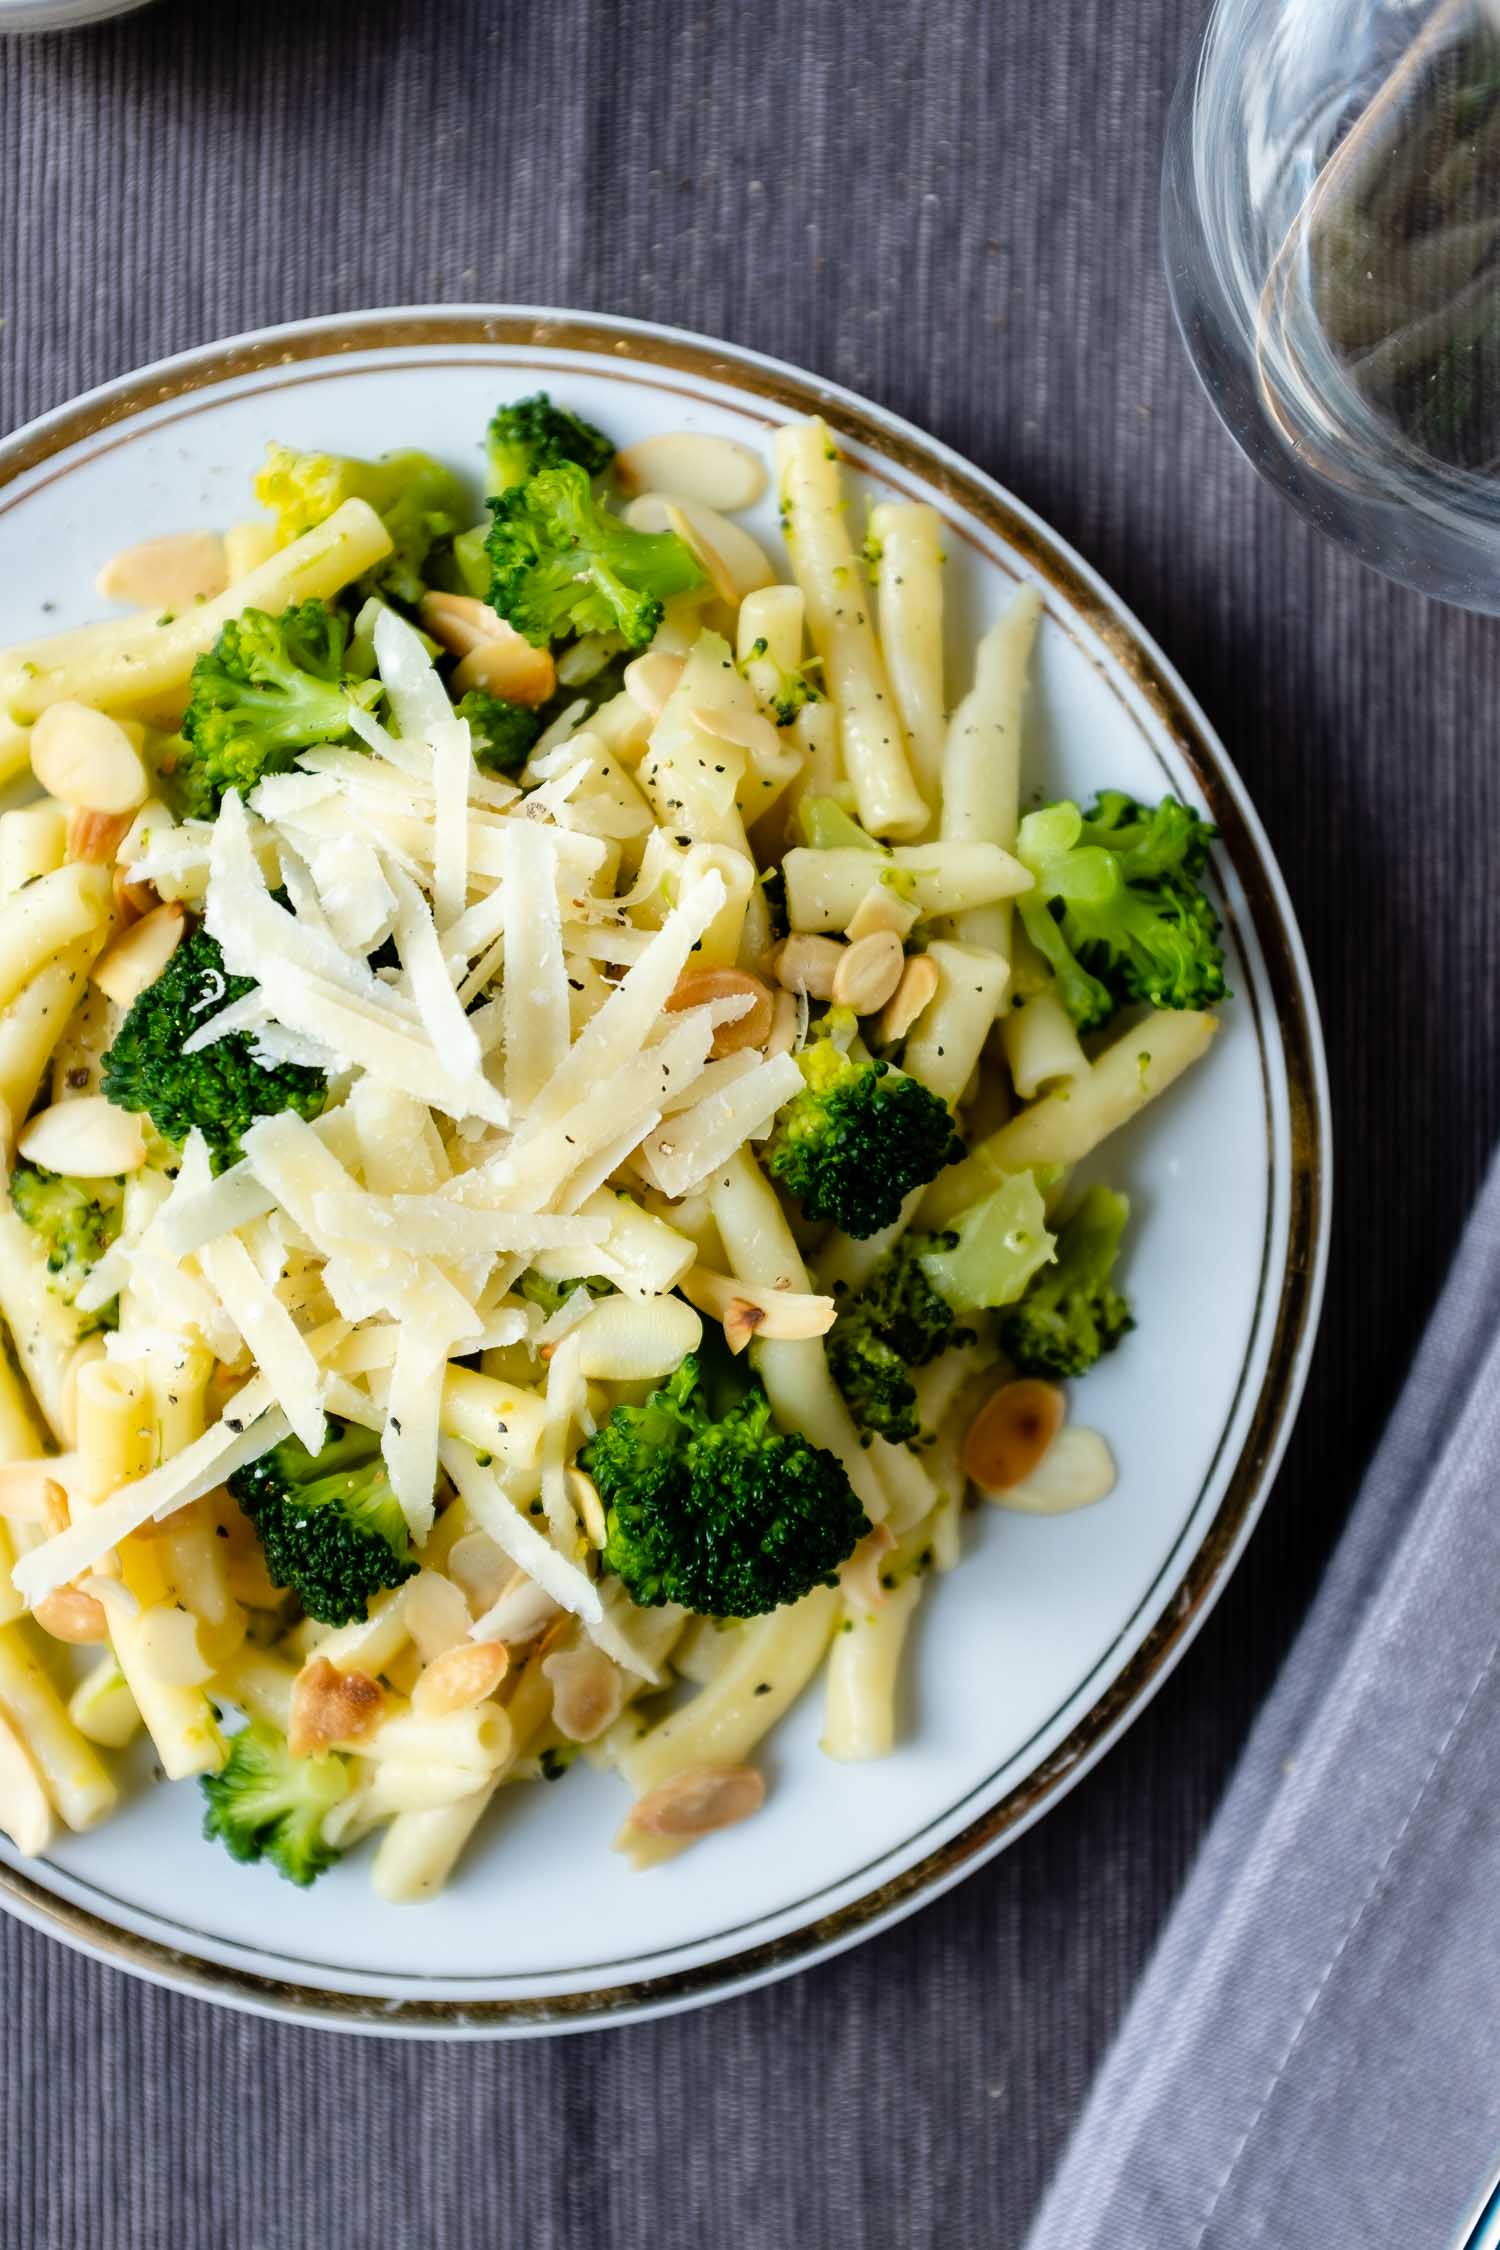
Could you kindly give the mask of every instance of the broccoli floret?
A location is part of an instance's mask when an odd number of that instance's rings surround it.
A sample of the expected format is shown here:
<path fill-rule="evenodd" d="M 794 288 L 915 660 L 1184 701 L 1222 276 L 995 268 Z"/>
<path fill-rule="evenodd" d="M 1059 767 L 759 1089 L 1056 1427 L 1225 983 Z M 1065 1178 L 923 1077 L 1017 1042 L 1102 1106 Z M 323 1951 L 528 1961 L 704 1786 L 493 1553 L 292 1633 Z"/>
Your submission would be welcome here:
<path fill-rule="evenodd" d="M 251 608 L 224 626 L 213 647 L 197 659 L 181 734 L 161 762 L 183 814 L 212 819 L 225 792 L 232 788 L 246 795 L 265 774 L 288 770 L 303 749 L 350 738 L 349 707 L 373 708 L 383 692 L 377 681 L 355 679 L 346 668 L 348 621 L 321 601 L 308 600 L 275 617 Z"/>
<path fill-rule="evenodd" d="M 699 585 L 703 576 L 688 546 L 674 532 L 636 532 L 594 498 L 585 467 L 565 460 L 490 502 L 494 520 L 486 544 L 493 572 L 489 599 L 496 611 L 536 646 L 545 646 L 574 634 L 618 632 L 628 648 L 648 643 L 661 620 L 664 599 Z"/>
<path fill-rule="evenodd" d="M 600 1276 L 585 1276 L 556 1280 L 544 1275 L 535 1268 L 528 1268 L 515 1283 L 515 1293 L 550 1317 L 559 1311 L 573 1293 L 582 1288 L 593 1298 L 615 1293 L 615 1284 Z"/>
<path fill-rule="evenodd" d="M 123 1183 L 117 1179 L 78 1179 L 18 1161 L 11 1171 L 9 1186 L 12 1205 L 23 1222 L 39 1235 L 45 1247 L 50 1289 L 65 1302 L 72 1305 L 86 1276 L 119 1235 L 123 1212 Z M 117 1300 L 88 1317 L 80 1333 L 87 1334 L 117 1326 Z"/>
<path fill-rule="evenodd" d="M 602 474 L 614 457 L 615 447 L 597 428 L 567 410 L 554 405 L 545 391 L 499 407 L 489 423 L 486 441 L 490 494 L 501 495 L 523 484 L 540 471 L 566 462 L 577 463 L 591 477 Z"/>
<path fill-rule="evenodd" d="M 618 1406 L 577 1457 L 599 1487 L 607 1512 L 607 1539 L 602 1558 L 636 1602 L 649 1607 L 675 1601 L 704 1616 L 750 1617 L 798 1599 L 816 1585 L 828 1583 L 870 1525 L 838 1459 L 801 1436 L 778 1433 L 763 1388 L 726 1355 L 692 1355 L 642 1406 Z"/>
<path fill-rule="evenodd" d="M 102 1063 L 102 1091 L 116 1107 L 147 1115 L 164 1139 L 179 1147 L 194 1127 L 203 1133 L 215 1172 L 238 1160 L 240 1136 L 257 1118 L 291 1109 L 308 1120 L 318 1115 L 326 1102 L 327 1082 L 322 1071 L 286 1061 L 268 1065 L 257 1060 L 251 1033 L 235 1032 L 188 1056 L 182 1043 L 210 1016 L 256 989 L 253 979 L 227 974 L 218 943 L 201 925 L 178 945 L 160 976 L 136 997 Z"/>
<path fill-rule="evenodd" d="M 418 1570 L 405 1518 L 387 1475 L 376 1433 L 330 1419 L 327 1441 L 315 1456 L 292 1436 L 229 1477 L 229 1488 L 258 1533 L 272 1582 L 294 1590 L 308 1616 L 336 1626 L 365 1617 L 370 1596 L 401 1584 Z"/>
<path fill-rule="evenodd" d="M 322 522 L 349 498 L 363 499 L 379 513 L 393 542 L 393 552 L 357 582 L 361 593 L 380 592 L 413 607 L 425 591 L 424 575 L 433 549 L 451 541 L 472 519 L 473 505 L 458 477 L 430 455 L 414 450 L 393 453 L 374 461 L 323 453 L 303 453 L 272 443 L 254 486 L 256 498 L 276 515 L 279 542 L 285 544 Z"/>
<path fill-rule="evenodd" d="M 768 1165 L 772 1177 L 797 1199 L 809 1219 L 833 1221 L 847 1236 L 864 1239 L 896 1220 L 905 1196 L 965 1153 L 945 1102 L 914 1078 L 895 1072 L 885 1060 L 852 1060 L 837 1042 L 847 1028 L 842 1011 L 829 1011 L 799 1058 L 806 1084 L 780 1111 L 769 1146 Z"/>
<path fill-rule="evenodd" d="M 781 728 L 790 727 L 804 706 L 824 700 L 821 691 L 806 677 L 806 666 L 783 667 L 770 657 L 768 642 L 762 637 L 754 642 L 740 669 L 771 709 L 776 725 Z"/>
<path fill-rule="evenodd" d="M 1001 1313 L 997 1326 L 1000 1345 L 1020 1373 L 1063 1379 L 1083 1375 L 1135 1325 L 1129 1301 L 1111 1281 L 1129 1211 L 1128 1199 L 1101 1186 L 1090 1187 L 1058 1234 L 1056 1262 L 1039 1270 L 1018 1302 Z"/>
<path fill-rule="evenodd" d="M 1170 795 L 1150 809 L 1117 791 L 1103 792 L 1087 814 L 1065 799 L 1029 815 L 1021 822 L 1016 851 L 1035 885 L 1017 901 L 1027 935 L 1052 968 L 1063 1004 L 1079 1029 L 1096 1028 L 1128 1001 L 1145 1001 L 1156 1007 L 1204 1009 L 1227 996 L 1217 916 L 1199 883 L 1216 830 Z"/>
<path fill-rule="evenodd" d="M 342 1855 L 323 1840 L 323 1824 L 329 1812 L 345 1798 L 351 1785 L 348 1763 L 334 1752 L 294 1758 L 282 1733 L 263 1720 L 252 1721 L 233 1739 L 227 1761 L 218 1774 L 201 1777 L 206 1806 L 203 1834 L 222 1843 L 236 1861 L 251 1862 L 265 1858 L 287 1879 L 306 1888 Z"/>
<path fill-rule="evenodd" d="M 459 717 L 469 722 L 473 754 L 478 764 L 488 770 L 512 776 L 521 770 L 543 729 L 543 719 L 537 711 L 526 706 L 510 703 L 480 690 L 472 690 L 463 696 L 456 709 Z"/>
<path fill-rule="evenodd" d="M 933 1286 L 919 1260 L 920 1251 L 956 1242 L 956 1236 L 904 1236 L 858 1292 L 845 1296 L 825 1343 L 829 1368 L 859 1427 L 897 1444 L 915 1437 L 919 1428 L 915 1390 L 909 1370 L 926 1365 L 950 1345 L 967 1339 L 948 1301 Z"/>

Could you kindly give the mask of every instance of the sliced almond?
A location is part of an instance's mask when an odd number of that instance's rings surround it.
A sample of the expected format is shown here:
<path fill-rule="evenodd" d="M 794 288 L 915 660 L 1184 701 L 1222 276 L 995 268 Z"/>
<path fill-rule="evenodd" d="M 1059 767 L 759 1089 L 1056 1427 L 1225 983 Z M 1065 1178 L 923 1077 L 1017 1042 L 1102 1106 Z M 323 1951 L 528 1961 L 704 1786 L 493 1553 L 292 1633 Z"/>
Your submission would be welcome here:
<path fill-rule="evenodd" d="M 106 598 L 150 609 L 177 613 L 222 594 L 230 582 L 224 542 L 219 533 L 202 531 L 160 536 L 115 554 L 103 567 L 96 578 L 96 590 Z"/>
<path fill-rule="evenodd" d="M 90 971 L 93 983 L 111 1000 L 127 1008 L 137 996 L 159 978 L 185 933 L 186 912 L 179 902 L 161 904 L 135 922 L 103 952 Z"/>
<path fill-rule="evenodd" d="M 485 1640 L 503 1640 L 513 1650 L 534 1640 L 559 1621 L 559 1605 L 522 1571 L 514 1569 L 495 1604 L 482 1620 Z"/>
<path fill-rule="evenodd" d="M 845 950 L 841 944 L 829 937 L 798 932 L 784 941 L 774 951 L 771 965 L 778 982 L 790 992 L 802 994 L 811 999 L 831 1000 L 836 976 Z"/>
<path fill-rule="evenodd" d="M 15 1461 L 0 1469 L 0 1518 L 13 1522 L 41 1525 L 51 1536 L 68 1527 L 69 1515 L 65 1489 L 48 1472 L 55 1464 L 46 1461 Z"/>
<path fill-rule="evenodd" d="M 959 1455 L 964 1476 L 986 1494 L 1005 1494 L 1034 1475 L 1062 1428 L 1066 1410 L 1064 1395 L 1057 1386 L 1030 1377 L 1005 1383 L 990 1395 L 969 1426 Z"/>
<path fill-rule="evenodd" d="M 22 1854 L 36 1858 L 45 1851 L 53 1835 L 53 1818 L 50 1803 L 29 1753 L 8 1719 L 0 1714 L 0 1824 Z"/>
<path fill-rule="evenodd" d="M 665 1002 L 665 1012 L 674 1013 L 723 1000 L 748 999 L 751 1004 L 742 1015 L 715 1028 L 710 1051 L 714 1058 L 763 1045 L 771 1030 L 773 1009 L 772 996 L 765 984 L 748 972 L 726 968 L 704 968 L 685 970 Z"/>
<path fill-rule="evenodd" d="M 423 1570 L 405 1589 L 403 1617 L 408 1630 L 424 1662 L 430 1664 L 447 1651 L 467 1641 L 471 1618 L 462 1588 L 433 1570 Z"/>
<path fill-rule="evenodd" d="M 583 1645 L 545 1656 L 540 1669 L 553 1688 L 553 1721 L 561 1733 L 575 1742 L 591 1742 L 612 1725 L 624 1707 L 628 1691 L 624 1672 L 595 1647 Z"/>
<path fill-rule="evenodd" d="M 889 884 L 875 883 L 864 895 L 845 929 L 844 935 L 852 942 L 880 931 L 893 931 L 903 940 L 919 918 L 919 909 L 912 901 L 902 898 Z"/>
<path fill-rule="evenodd" d="M 512 1576 L 514 1567 L 497 1543 L 482 1531 L 473 1531 L 456 1541 L 448 1556 L 447 1573 L 459 1585 L 465 1596 L 472 1616 L 481 1615 L 493 1608 Z"/>
<path fill-rule="evenodd" d="M 32 1612 L 37 1624 L 55 1640 L 74 1645 L 98 1645 L 108 1639 L 108 1621 L 102 1604 L 91 1595 L 67 1586 L 56 1590 L 37 1603 Z"/>
<path fill-rule="evenodd" d="M 1060 1514 L 1088 1506 L 1109 1496 L 1118 1480 L 1114 1457 L 1105 1439 L 1095 1430 L 1069 1425 L 1062 1428 L 1035 1469 L 1021 1482 L 993 1495 L 999 1505 L 1023 1513 Z"/>
<path fill-rule="evenodd" d="M 102 813 L 75 806 L 68 816 L 66 837 L 66 855 L 69 860 L 104 865 L 114 861 L 120 844 L 132 824 L 132 813 Z"/>
<path fill-rule="evenodd" d="M 743 750 L 758 762 L 784 762 L 787 749 L 772 722 L 760 713 L 741 713 L 695 708 L 687 714 L 696 726 L 711 737 Z"/>
<path fill-rule="evenodd" d="M 798 1028 L 798 1002 L 792 991 L 781 989 L 774 994 L 772 1028 L 765 1049 L 768 1059 L 792 1052 L 796 1044 Z"/>
<path fill-rule="evenodd" d="M 755 1813 L 765 1801 L 765 1782 L 757 1770 L 747 1766 L 704 1766 L 685 1769 L 636 1802 L 629 1815 L 629 1826 L 644 1834 L 668 1838 L 691 1838 L 733 1825 Z"/>
<path fill-rule="evenodd" d="M 19 1152 L 25 1160 L 48 1170 L 82 1178 L 114 1177 L 141 1169 L 146 1159 L 145 1137 L 138 1116 L 115 1108 L 103 1096 L 89 1095 L 56 1103 L 28 1120 L 18 1139 Z"/>
<path fill-rule="evenodd" d="M 451 653 L 463 657 L 498 636 L 505 623 L 489 604 L 476 597 L 434 591 L 424 596 L 419 609 L 420 622 L 425 630 Z"/>
<path fill-rule="evenodd" d="M 126 724 L 81 702 L 57 701 L 42 712 L 31 730 L 31 763 L 37 782 L 60 802 L 104 814 L 132 812 L 144 802 L 149 792 L 149 780 L 140 750 Z"/>
<path fill-rule="evenodd" d="M 684 658 L 653 649 L 634 659 L 623 671 L 624 688 L 638 708 L 653 720 L 658 718 L 682 677 L 685 667 Z"/>
<path fill-rule="evenodd" d="M 294 1757 L 315 1754 L 338 1742 L 358 1742 L 372 1733 L 378 1725 L 385 1706 L 385 1693 L 378 1680 L 356 1669 L 341 1670 L 324 1657 L 314 1656 L 301 1668 L 292 1690 L 288 1746 Z"/>
<path fill-rule="evenodd" d="M 674 530 L 688 545 L 719 598 L 735 608 L 747 594 L 774 583 L 777 576 L 764 550 L 751 535 L 717 511 L 690 499 L 677 500 L 668 494 L 650 492 L 633 499 L 624 510 L 624 520 L 633 528 L 648 531 Z"/>
<path fill-rule="evenodd" d="M 835 1004 L 851 1009 L 856 1015 L 868 1015 L 882 1009 L 900 984 L 905 958 L 901 939 L 892 931 L 877 931 L 859 939 L 845 948 L 833 977 L 832 998 Z"/>
<path fill-rule="evenodd" d="M 803 1340 L 828 1333 L 838 1310 L 834 1297 L 747 1284 L 699 1263 L 694 1265 L 677 1285 L 681 1293 L 696 1309 L 721 1322 L 732 1351 L 739 1354 L 755 1336 L 776 1340 Z"/>
<path fill-rule="evenodd" d="M 117 922 L 123 927 L 153 910 L 160 902 L 160 895 L 150 883 L 131 882 L 124 861 L 115 866 L 113 874 L 113 904 Z"/>
<path fill-rule="evenodd" d="M 412 1708 L 428 1716 L 472 1707 L 494 1694 L 505 1678 L 509 1668 L 509 1654 L 504 1642 L 466 1642 L 446 1650 L 423 1670 L 412 1691 Z"/>
<path fill-rule="evenodd" d="M 717 510 L 735 511 L 751 507 L 763 496 L 768 480 L 765 464 L 752 450 L 734 441 L 697 432 L 665 432 L 655 434 L 617 453 L 614 463 L 616 477 L 628 495 L 654 491 L 695 501 Z"/>
<path fill-rule="evenodd" d="M 477 689 L 509 702 L 535 707 L 548 701 L 556 689 L 556 670 L 550 651 L 534 647 L 508 626 L 501 625 L 506 638 L 491 638 L 462 659 L 453 676 L 455 698 Z"/>
<path fill-rule="evenodd" d="M 883 1011 L 877 1033 L 880 1042 L 891 1043 L 905 1037 L 936 995 L 940 981 L 938 967 L 927 955 L 916 955 L 907 959 L 896 989 Z"/>

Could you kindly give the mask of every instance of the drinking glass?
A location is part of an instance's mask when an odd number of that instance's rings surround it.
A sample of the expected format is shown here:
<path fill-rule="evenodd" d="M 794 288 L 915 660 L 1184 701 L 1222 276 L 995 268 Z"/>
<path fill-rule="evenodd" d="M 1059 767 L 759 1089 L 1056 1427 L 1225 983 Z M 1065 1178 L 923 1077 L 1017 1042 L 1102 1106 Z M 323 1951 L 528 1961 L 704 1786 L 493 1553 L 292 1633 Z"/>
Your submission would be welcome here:
<path fill-rule="evenodd" d="M 1179 327 L 1214 405 L 1251 462 L 1296 505 L 1374 568 L 1424 591 L 1475 609 L 1500 613 L 1500 0 L 1217 0 L 1200 52 L 1173 103 L 1163 181 L 1164 250 Z"/>

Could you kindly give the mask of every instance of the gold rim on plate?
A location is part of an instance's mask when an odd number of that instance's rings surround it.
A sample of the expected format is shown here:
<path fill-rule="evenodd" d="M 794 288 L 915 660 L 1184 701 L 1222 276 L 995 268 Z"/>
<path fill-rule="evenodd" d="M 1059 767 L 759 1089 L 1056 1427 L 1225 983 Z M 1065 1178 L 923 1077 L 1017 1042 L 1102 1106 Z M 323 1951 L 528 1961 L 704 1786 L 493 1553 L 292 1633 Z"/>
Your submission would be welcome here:
<path fill-rule="evenodd" d="M 226 382 L 283 369 L 281 388 L 338 377 L 349 357 L 383 351 L 474 350 L 567 352 L 642 365 L 641 380 L 660 391 L 664 371 L 680 378 L 683 396 L 702 396 L 702 384 L 727 385 L 776 409 L 825 415 L 843 445 L 881 471 L 903 470 L 982 527 L 1004 548 L 996 563 L 1017 557 L 1044 579 L 1128 676 L 1198 783 L 1238 878 L 1270 991 L 1286 1074 L 1289 1153 L 1287 1240 L 1272 1340 L 1254 1411 L 1220 1504 L 1152 1627 L 1064 1739 L 992 1807 L 902 1872 L 791 1931 L 706 1963 L 584 1991 L 470 2000 L 340 1991 L 258 1974 L 124 1928 L 0 1864 L 0 1900 L 34 1926 L 121 1968 L 207 1999 L 326 2026 L 388 2033 L 497 2035 L 581 2028 L 722 1998 L 840 1951 L 942 1891 L 1012 1840 L 1103 1754 L 1160 1684 L 1210 1610 L 1263 1503 L 1300 1399 L 1321 1293 L 1327 1241 L 1329 1160 L 1326 1085 L 1320 1035 L 1300 940 L 1266 844 L 1225 769 L 1222 751 L 1164 658 L 1065 545 L 988 478 L 901 420 L 793 368 L 692 334 L 591 315 L 530 309 L 412 308 L 301 323 L 195 351 L 114 383 L 44 417 L 0 446 L 0 491 L 29 476 L 26 496 L 129 438 L 134 420 Z M 31 476 L 78 444 L 102 438 L 82 460 Z M 1158 1597 L 1171 1557 L 1135 1614 Z M 184 416 L 211 409 L 209 398 L 183 409 Z M 1262 1053 L 1269 1032 L 1256 1014 Z"/>

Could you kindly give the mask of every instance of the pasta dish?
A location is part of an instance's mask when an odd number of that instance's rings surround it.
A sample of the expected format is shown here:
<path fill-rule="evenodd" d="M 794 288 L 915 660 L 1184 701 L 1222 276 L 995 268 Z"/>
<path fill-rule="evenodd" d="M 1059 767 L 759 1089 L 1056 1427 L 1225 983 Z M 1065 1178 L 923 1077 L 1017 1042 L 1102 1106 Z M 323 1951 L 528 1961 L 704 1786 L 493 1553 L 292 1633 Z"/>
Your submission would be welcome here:
<path fill-rule="evenodd" d="M 589 1762 L 619 1777 L 622 1851 L 646 1867 L 754 1814 L 766 1791 L 756 1746 L 817 1678 L 831 1758 L 878 1759 L 897 1739 L 902 1652 L 927 1589 L 984 1542 L 973 1503 L 1050 1512 L 1103 1500 L 1116 1478 L 1106 1439 L 1072 1417 L 1073 1386 L 1130 1331 L 1128 1197 L 1078 1167 L 1210 1048 L 1225 984 L 1217 916 L 1204 888 L 1214 831 L 1176 798 L 1039 802 L 1022 760 L 1040 593 L 1021 586 L 949 684 L 938 512 L 888 500 L 853 520 L 834 438 L 819 419 L 779 428 L 768 461 L 727 438 L 667 430 L 625 448 L 544 395 L 503 402 L 485 434 L 484 494 L 424 452 L 367 460 L 270 446 L 244 523 L 150 538 L 102 566 L 110 619 L 0 652 L 0 772 L 40 786 L 0 818 L 0 1826 L 24 1855 L 110 1815 L 145 1744 L 161 1777 L 200 1785 L 207 1836 L 306 1885 L 370 1836 L 373 1887 L 393 1902 L 435 1894 L 502 1790 Z M 776 558 L 738 520 L 775 478 L 783 536 Z"/>

